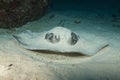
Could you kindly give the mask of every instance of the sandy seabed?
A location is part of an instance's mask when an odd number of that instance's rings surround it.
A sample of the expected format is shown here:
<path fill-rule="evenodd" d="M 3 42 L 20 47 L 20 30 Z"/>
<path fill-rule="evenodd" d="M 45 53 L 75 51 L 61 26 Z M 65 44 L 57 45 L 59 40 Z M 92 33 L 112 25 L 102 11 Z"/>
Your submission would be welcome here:
<path fill-rule="evenodd" d="M 104 14 L 99 14 L 99 12 L 91 12 L 87 11 L 74 12 L 76 11 L 70 12 L 69 11 L 63 12 L 55 11 L 47 14 L 41 19 L 37 21 L 27 23 L 27 24 L 13 30 L 0 29 L 0 80 L 119 80 L 120 78 L 119 73 L 120 75 L 120 41 L 120 25 L 120 21 L 114 22 L 112 22 L 112 17 L 109 17 L 109 15 L 105 16 L 102 15 Z M 12 37 L 12 34 L 16 34 L 22 32 L 26 30 L 30 30 L 34 32 L 39 32 L 48 30 L 54 27 L 61 25 L 70 29 L 78 33 L 82 36 L 86 36 L 89 40 L 94 40 L 95 36 L 99 36 L 103 38 L 109 43 L 108 47 L 98 52 L 96 55 L 88 57 L 84 56 L 74 56 L 66 55 L 68 56 L 57 54 L 46 54 L 27 50 L 21 47 L 17 41 Z M 76 20 L 78 21 L 76 24 Z"/>

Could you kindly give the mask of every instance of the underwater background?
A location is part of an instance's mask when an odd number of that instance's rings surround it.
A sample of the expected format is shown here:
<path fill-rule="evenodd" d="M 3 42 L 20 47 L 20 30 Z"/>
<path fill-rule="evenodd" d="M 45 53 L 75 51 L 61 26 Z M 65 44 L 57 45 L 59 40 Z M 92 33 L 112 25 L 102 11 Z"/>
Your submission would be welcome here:
<path fill-rule="evenodd" d="M 0 30 L 0 80 L 43 80 L 41 79 L 48 80 L 120 80 L 120 68 L 119 70 L 120 64 L 120 0 L 50 0 L 48 9 L 47 10 L 42 17 L 38 17 L 37 20 L 31 20 L 27 22 L 19 27 L 18 27 L 7 29 L 1 27 Z M 85 39 L 86 43 L 83 42 L 82 41 L 83 47 L 86 47 L 89 51 L 93 51 L 90 48 L 97 44 L 102 43 L 108 44 L 108 46 L 98 51 L 95 55 L 81 57 L 83 56 L 71 56 L 69 55 L 67 56 L 55 53 L 55 54 L 44 53 L 40 52 L 35 52 L 28 50 L 24 49 L 14 38 L 13 35 L 17 35 L 25 32 L 26 30 L 31 37 L 32 35 L 32 40 L 29 39 L 29 40 L 25 42 L 29 42 L 33 40 L 36 36 L 40 38 L 39 34 L 48 31 L 59 26 L 66 28 L 80 35 L 80 40 Z M 33 41 L 33 43 L 38 44 L 39 44 L 39 40 L 37 41 Z M 26 35 L 22 35 L 22 38 L 27 38 Z M 33 9 L 32 13 L 37 10 L 35 8 L 35 11 Z M 40 9 L 38 9 L 37 8 L 38 12 L 40 12 Z M 11 14 L 12 18 L 9 19 L 12 20 L 13 16 Z M 62 34 L 62 28 L 60 31 Z M 64 45 L 61 47 L 64 48 Z M 84 44 L 88 44 L 86 46 Z M 30 35 L 29 33 L 31 30 Z M 42 0 L 45 1 L 47 0 Z M 14 18 L 13 21 L 14 23 Z"/>
<path fill-rule="evenodd" d="M 52 0 L 51 3 L 51 5 L 53 9 L 54 11 L 54 9 L 59 10 L 59 9 L 64 10 L 78 10 L 79 11 L 84 9 L 85 10 L 101 10 L 102 12 L 106 10 L 114 10 L 112 9 L 116 10 L 120 8 L 119 3 L 120 1 L 118 0 Z"/>

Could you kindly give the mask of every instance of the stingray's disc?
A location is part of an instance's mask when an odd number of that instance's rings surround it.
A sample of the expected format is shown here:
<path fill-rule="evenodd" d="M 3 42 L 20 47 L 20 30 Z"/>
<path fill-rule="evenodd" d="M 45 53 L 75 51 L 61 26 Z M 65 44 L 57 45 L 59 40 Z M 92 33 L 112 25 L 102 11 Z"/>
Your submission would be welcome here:
<path fill-rule="evenodd" d="M 93 55 L 97 53 L 98 51 L 102 49 L 108 45 L 107 43 L 103 41 L 99 42 L 96 42 L 96 40 L 92 41 L 86 40 L 85 38 L 81 38 L 78 34 L 66 28 L 62 27 L 56 27 L 48 31 L 40 33 L 34 33 L 30 31 L 27 31 L 17 35 L 14 35 L 14 38 L 19 42 L 22 47 L 26 49 L 31 50 L 38 51 L 36 50 L 47 51 L 55 52 L 66 53 L 73 53 L 78 54 L 89 55 Z"/>

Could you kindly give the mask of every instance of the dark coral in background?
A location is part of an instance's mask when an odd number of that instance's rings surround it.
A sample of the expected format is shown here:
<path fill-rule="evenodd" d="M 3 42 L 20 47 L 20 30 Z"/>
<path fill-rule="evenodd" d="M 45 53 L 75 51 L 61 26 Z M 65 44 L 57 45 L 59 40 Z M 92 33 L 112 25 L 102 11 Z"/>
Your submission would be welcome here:
<path fill-rule="evenodd" d="M 0 0 L 0 28 L 11 28 L 18 27 L 30 21 L 32 21 L 38 19 L 45 14 L 45 13 L 47 9 L 49 4 L 49 0 Z"/>

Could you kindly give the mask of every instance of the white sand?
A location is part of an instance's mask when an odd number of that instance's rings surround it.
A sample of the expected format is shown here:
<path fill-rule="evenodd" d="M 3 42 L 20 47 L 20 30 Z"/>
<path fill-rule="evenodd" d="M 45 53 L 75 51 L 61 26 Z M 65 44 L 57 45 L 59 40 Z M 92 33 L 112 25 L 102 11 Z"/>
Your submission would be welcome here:
<path fill-rule="evenodd" d="M 55 11 L 57 12 L 51 12 L 41 19 L 37 21 L 27 23 L 27 24 L 20 28 L 17 28 L 15 32 L 3 29 L 0 29 L 0 80 L 81 80 L 87 80 L 85 79 L 94 80 L 119 80 L 120 78 L 119 74 L 120 72 L 120 42 L 119 44 L 120 38 L 120 27 L 113 27 L 112 24 L 119 24 L 120 22 L 111 22 L 111 18 L 107 16 L 109 16 L 110 15 L 103 16 L 100 14 L 96 12 L 88 12 L 84 11 L 78 12 L 73 11 L 73 12 L 66 11 L 66 13 Z M 26 50 L 19 46 L 19 45 L 11 35 L 12 34 L 19 33 L 26 30 L 31 30 L 35 32 L 38 32 L 51 29 L 53 27 L 58 26 L 61 21 L 64 22 L 64 26 L 72 30 L 89 39 L 94 40 L 95 36 L 99 36 L 103 38 L 107 41 L 109 42 L 109 47 L 106 48 L 95 55 L 90 57 L 72 56 L 68 56 L 53 54 L 47 54 L 34 52 Z M 78 24 L 74 23 L 75 20 L 79 20 L 82 21 Z M 52 14 L 56 14 L 53 18 L 49 18 Z M 8 65 L 12 64 L 12 66 Z"/>

